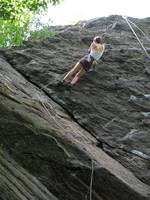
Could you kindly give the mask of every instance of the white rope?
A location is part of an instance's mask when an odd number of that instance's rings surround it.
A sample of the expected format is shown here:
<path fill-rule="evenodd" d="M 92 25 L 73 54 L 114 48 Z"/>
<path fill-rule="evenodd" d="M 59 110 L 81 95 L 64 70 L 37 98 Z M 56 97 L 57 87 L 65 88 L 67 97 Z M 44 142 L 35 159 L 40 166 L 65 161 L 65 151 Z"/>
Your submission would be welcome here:
<path fill-rule="evenodd" d="M 43 102 L 39 94 L 38 97 L 38 98 L 42 105 L 44 109 L 48 114 L 54 121 L 58 126 L 60 128 L 64 130 L 65 132 L 66 130 L 63 126 L 62 128 L 62 124 L 61 126 L 56 119 L 54 119 L 56 118 L 52 116 L 52 115 L 46 107 L 45 103 Z M 53 114 L 57 113 L 56 112 L 51 104 L 48 103 L 51 107 L 53 110 Z"/>
<path fill-rule="evenodd" d="M 49 82 L 45 85 L 41 86 L 39 90 L 42 91 L 43 89 L 47 89 L 48 86 L 57 80 L 61 79 L 64 75 L 65 74 L 60 74 L 59 77 L 54 78 L 53 80 Z"/>
<path fill-rule="evenodd" d="M 129 19 L 127 20 L 132 24 L 144 35 L 146 39 L 150 42 L 150 38 L 145 34 L 145 32 L 134 23 Z"/>
<path fill-rule="evenodd" d="M 90 187 L 90 200 L 92 200 L 92 192 L 93 178 L 93 170 L 94 172 L 93 167 L 94 169 L 93 164 L 93 160 L 91 160 L 91 171 L 92 169 L 91 174 Z"/>
<path fill-rule="evenodd" d="M 40 87 L 39 91 L 40 89 L 40 91 L 46 88 L 55 81 L 57 80 L 55 78 L 53 81 L 47 82 L 49 83 L 41 87 Z"/>
<path fill-rule="evenodd" d="M 135 32 L 133 28 L 129 22 L 126 16 L 122 16 L 125 20 L 129 26 L 136 38 L 140 44 L 146 54 L 149 59 L 150 59 L 150 56 L 145 48 L 139 38 Z"/>

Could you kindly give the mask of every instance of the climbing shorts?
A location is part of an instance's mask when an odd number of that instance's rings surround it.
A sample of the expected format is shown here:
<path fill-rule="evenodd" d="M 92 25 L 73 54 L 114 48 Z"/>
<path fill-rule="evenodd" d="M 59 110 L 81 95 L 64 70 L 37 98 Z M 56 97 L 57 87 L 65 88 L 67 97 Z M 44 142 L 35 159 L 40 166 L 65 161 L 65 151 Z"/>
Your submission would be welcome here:
<path fill-rule="evenodd" d="M 81 64 L 85 71 L 87 71 L 87 72 L 91 69 L 94 59 L 93 57 L 89 55 L 86 55 L 80 59 L 79 62 Z"/>

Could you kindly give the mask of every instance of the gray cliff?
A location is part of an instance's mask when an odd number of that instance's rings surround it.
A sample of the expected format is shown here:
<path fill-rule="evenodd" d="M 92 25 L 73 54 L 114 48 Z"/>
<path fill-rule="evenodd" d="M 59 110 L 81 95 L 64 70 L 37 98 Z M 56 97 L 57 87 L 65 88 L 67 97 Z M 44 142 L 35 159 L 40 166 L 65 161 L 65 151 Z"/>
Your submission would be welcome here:
<path fill-rule="evenodd" d="M 92 200 L 150 200 L 150 61 L 146 55 L 125 21 L 121 16 L 110 16 L 110 17 L 81 22 L 73 26 L 61 26 L 51 27 L 55 32 L 55 36 L 44 40 L 24 42 L 23 46 L 9 49 L 0 49 L 0 200 L 90 200 L 92 194 Z M 96 35 L 101 35 L 106 47 L 105 53 L 94 71 L 87 73 L 68 93 L 63 87 L 59 87 L 58 83 L 70 68 L 74 66 L 79 59 L 86 54 L 92 39 Z M 150 18 L 142 19 L 130 19 L 150 36 Z M 135 29 L 141 41 L 150 53 L 150 44 L 140 32 Z M 91 188 L 91 177 L 93 179 Z"/>

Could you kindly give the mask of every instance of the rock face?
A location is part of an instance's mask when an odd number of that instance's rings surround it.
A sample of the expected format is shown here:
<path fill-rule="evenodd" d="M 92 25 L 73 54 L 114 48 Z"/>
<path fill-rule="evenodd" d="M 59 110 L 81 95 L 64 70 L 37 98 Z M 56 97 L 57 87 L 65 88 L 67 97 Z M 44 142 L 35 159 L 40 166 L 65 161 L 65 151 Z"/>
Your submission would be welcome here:
<path fill-rule="evenodd" d="M 79 23 L 75 26 L 57 27 L 52 27 L 55 31 L 55 36 L 41 41 L 27 42 L 20 48 L 0 49 L 0 200 L 22 200 L 26 199 L 45 200 L 88 200 L 92 194 L 92 200 L 150 200 L 150 81 L 150 61 L 146 56 L 125 21 L 119 16 L 111 16 L 107 18 L 101 18 Z M 101 35 L 106 46 L 105 52 L 95 71 L 87 74 L 68 93 L 63 87 L 59 87 L 58 83 L 70 68 L 86 53 L 92 39 L 96 35 Z M 144 30 L 146 34 L 150 34 L 150 19 L 130 19 Z M 137 29 L 139 37 L 149 52 L 150 45 Z"/>

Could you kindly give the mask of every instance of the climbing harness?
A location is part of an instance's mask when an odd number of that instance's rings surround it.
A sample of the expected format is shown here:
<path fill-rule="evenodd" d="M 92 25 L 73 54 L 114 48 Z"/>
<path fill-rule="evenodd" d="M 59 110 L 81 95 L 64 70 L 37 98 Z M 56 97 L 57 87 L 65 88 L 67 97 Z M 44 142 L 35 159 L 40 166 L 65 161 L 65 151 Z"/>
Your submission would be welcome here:
<path fill-rule="evenodd" d="M 147 51 L 143 44 L 140 40 L 132 26 L 127 17 L 128 16 L 123 16 L 122 16 L 124 20 L 125 18 L 125 20 L 132 31 L 136 38 L 140 44 L 145 53 L 150 60 L 150 56 Z"/>

